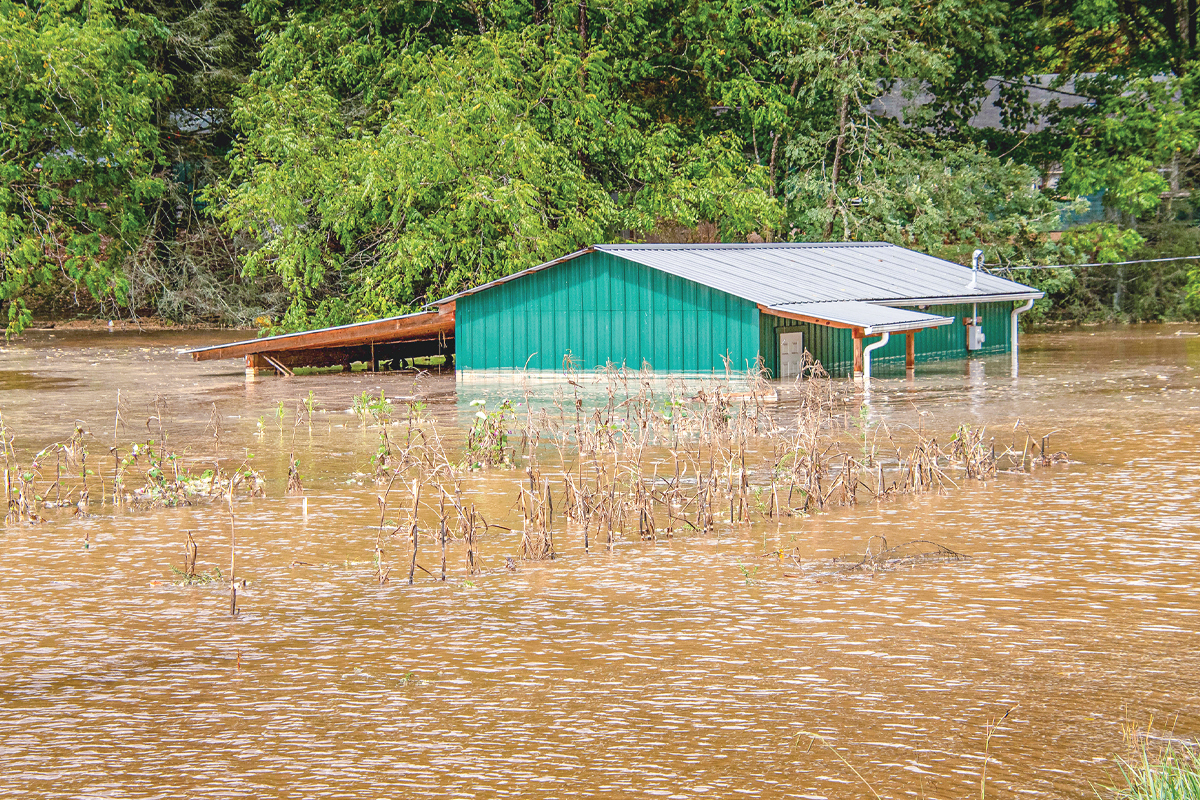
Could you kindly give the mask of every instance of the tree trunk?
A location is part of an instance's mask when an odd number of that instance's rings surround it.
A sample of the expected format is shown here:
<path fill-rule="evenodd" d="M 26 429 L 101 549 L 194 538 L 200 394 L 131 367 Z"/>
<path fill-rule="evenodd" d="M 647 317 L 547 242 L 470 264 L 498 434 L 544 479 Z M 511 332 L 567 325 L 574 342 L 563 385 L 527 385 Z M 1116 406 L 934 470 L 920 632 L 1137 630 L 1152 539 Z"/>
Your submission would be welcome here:
<path fill-rule="evenodd" d="M 773 136 L 772 146 L 770 155 L 768 172 L 770 189 L 773 196 L 777 193 L 775 175 L 777 159 L 778 147 L 782 132 L 776 132 Z M 799 76 L 797 76 L 790 87 L 789 96 L 794 97 L 798 87 L 799 80 Z"/>
<path fill-rule="evenodd" d="M 586 62 L 589 40 L 587 9 L 587 0 L 579 0 L 578 7 L 578 33 L 580 40 L 580 59 L 581 63 L 579 76 L 581 97 L 579 102 L 582 102 L 587 91 L 588 76 Z M 584 165 L 586 153 L 580 147 L 577 151 L 577 157 L 581 165 Z"/>
<path fill-rule="evenodd" d="M 469 9 L 475 17 L 480 35 L 486 35 L 486 26 L 482 11 L 476 0 L 467 0 L 467 4 Z"/>
<path fill-rule="evenodd" d="M 1189 5 L 1189 0 L 1176 0 L 1176 15 L 1178 35 L 1178 39 L 1181 50 L 1186 51 L 1189 47 L 1192 40 L 1192 35 L 1190 31 L 1191 16 Z M 1184 61 L 1186 57 L 1179 60 Z"/>
<path fill-rule="evenodd" d="M 836 141 L 834 158 L 831 171 L 831 187 L 827 202 L 827 207 L 830 211 L 834 210 L 837 197 L 837 184 L 840 173 L 841 162 L 843 155 L 846 136 L 846 130 L 850 96 L 846 93 L 843 97 L 839 113 L 838 136 Z M 831 215 L 827 222 L 824 236 L 827 240 L 832 234 L 833 222 L 835 215 Z"/>
<path fill-rule="evenodd" d="M 580 0 L 580 59 L 582 60 L 588 53 L 588 0 Z M 588 72 L 583 72 L 585 78 Z"/>

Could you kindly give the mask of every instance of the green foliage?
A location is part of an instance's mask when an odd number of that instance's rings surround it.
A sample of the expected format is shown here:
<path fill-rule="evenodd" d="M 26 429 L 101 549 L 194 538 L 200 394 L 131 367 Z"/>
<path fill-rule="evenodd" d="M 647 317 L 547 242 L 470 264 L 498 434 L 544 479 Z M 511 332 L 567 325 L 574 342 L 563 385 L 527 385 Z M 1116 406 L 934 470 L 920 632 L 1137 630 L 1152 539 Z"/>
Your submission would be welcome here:
<path fill-rule="evenodd" d="M 1063 234 L 1059 242 L 1061 257 L 1072 263 L 1097 263 L 1130 260 L 1146 240 L 1134 230 L 1122 229 L 1111 223 L 1096 223 L 1070 229 Z"/>
<path fill-rule="evenodd" d="M 506 398 L 495 411 L 488 411 L 484 400 L 472 401 L 471 406 L 477 408 L 466 442 L 465 454 L 470 469 L 478 469 L 489 466 L 513 467 L 513 453 L 509 445 L 509 432 L 507 428 L 514 408 Z"/>
<path fill-rule="evenodd" d="M 1113 795 L 1120 800 L 1200 800 L 1200 755 L 1194 747 L 1168 747 L 1165 751 L 1153 757 L 1145 747 L 1138 760 L 1133 762 L 1120 760 L 1119 764 L 1126 786 L 1112 789 Z"/>
<path fill-rule="evenodd" d="M 30 305 L 36 292 L 60 281 L 114 309 L 125 301 L 129 285 L 120 268 L 123 258 L 135 248 L 146 223 L 144 204 L 161 195 L 165 186 L 153 173 L 163 154 L 152 121 L 154 105 L 170 91 L 170 81 L 146 66 L 153 42 L 165 32 L 154 18 L 131 12 L 103 0 L 84 4 L 62 0 L 31 4 L 0 0 L 0 213 L 0 300 L 8 303 L 7 333 L 17 333 L 31 321 Z"/>
<path fill-rule="evenodd" d="M 378 398 L 365 391 L 360 395 L 353 399 L 352 409 L 363 425 L 385 425 L 389 423 L 392 417 L 392 403 L 381 388 Z"/>
<path fill-rule="evenodd" d="M 1180 176 L 1185 180 L 1195 163 L 1200 140 L 1200 95 L 1194 71 L 1180 77 L 1150 76 L 1130 81 L 1117 76 L 1103 75 L 1076 83 L 1079 90 L 1097 99 L 1093 105 L 1081 107 L 1067 117 L 1073 142 L 1063 155 L 1063 177 L 1060 188 L 1082 195 L 1104 190 L 1106 204 L 1136 220 L 1158 209 L 1167 193 L 1180 190 Z"/>
<path fill-rule="evenodd" d="M 969 263 L 971 251 L 982 246 L 993 263 L 1039 263 L 1053 254 L 1047 236 L 1058 221 L 1059 205 L 1033 187 L 1035 172 L 1031 167 L 993 156 L 972 145 L 944 148 L 897 135 L 892 142 L 881 142 L 861 159 L 861 170 L 855 179 L 856 196 L 840 210 L 839 226 L 846 240 L 888 241 L 962 263 Z M 827 190 L 826 183 L 809 171 L 793 180 L 789 197 L 797 209 L 795 236 L 800 239 L 821 240 L 830 215 L 818 202 Z"/>
<path fill-rule="evenodd" d="M 1070 235 L 1060 250 L 1047 236 L 1075 196 L 1102 194 L 1116 249 L 1131 251 L 1123 230 L 1186 225 L 1200 161 L 1200 96 L 1194 31 L 1169 2 L 943 0 L 911 5 L 887 0 L 686 0 L 630 0 L 622 5 L 509 0 L 449 5 L 419 0 L 358 4 L 264 0 L 0 1 L 0 292 L 10 335 L 28 324 L 34 311 L 61 311 L 64 303 L 107 314 L 151 310 L 170 318 L 258 324 L 273 332 L 362 320 L 416 309 L 429 301 L 597 242 L 644 239 L 887 240 L 964 263 L 982 246 L 991 264 L 1037 265 L 1073 259 L 1095 230 Z M 1157 272 L 1128 271 L 1105 281 L 1055 270 L 1032 275 L 1059 303 L 1053 314 L 1140 319 L 1193 314 L 1200 299 L 1200 272 L 1186 297 L 1184 267 L 1173 262 Z M 1037 108 L 1029 98 L 1031 77 L 1050 73 L 1064 103 Z M 999 92 L 1001 128 L 978 130 L 970 122 L 992 90 Z M 903 120 L 881 115 L 879 103 L 897 88 L 910 100 Z M 1058 187 L 1040 190 L 1060 164 Z M 1148 233 L 1139 255 L 1159 246 Z"/>
<path fill-rule="evenodd" d="M 1106 263 L 1145 259 L 1168 259 L 1173 256 L 1192 256 L 1200 254 L 1200 230 L 1188 223 L 1143 225 L 1140 231 L 1122 228 L 1114 223 L 1096 223 L 1070 229 L 1064 233 L 1059 244 L 1059 258 L 1064 263 L 1091 263 L 1103 266 L 1021 272 L 1020 277 L 1047 293 L 1047 299 L 1038 302 L 1030 316 L 1035 321 L 1151 321 L 1200 318 L 1200 297 L 1189 291 L 1189 271 L 1194 272 L 1194 261 L 1174 261 L 1113 265 Z"/>
<path fill-rule="evenodd" d="M 317 63 L 288 68 L 297 61 L 296 41 L 308 31 L 293 20 L 268 41 L 259 78 L 236 105 L 236 119 L 243 138 L 236 145 L 229 179 L 213 195 L 230 230 L 257 240 L 244 261 L 250 274 L 280 274 L 293 300 L 283 327 L 364 319 L 409 310 L 444 294 L 516 271 L 628 229 L 647 229 L 663 219 L 685 225 L 716 217 L 730 235 L 763 227 L 779 217 L 761 175 L 744 162 L 739 141 L 727 134 L 684 139 L 675 125 L 653 123 L 614 94 L 623 76 L 611 73 L 611 62 L 560 48 L 562 43 L 538 28 L 453 37 L 445 44 L 415 43 L 377 51 L 372 44 L 343 43 L 335 52 L 316 52 Z M 349 105 L 344 86 L 351 78 L 332 69 L 335 58 L 363 63 L 377 85 L 391 87 L 386 99 L 367 89 Z"/>
<path fill-rule="evenodd" d="M 188 586 L 200 586 L 223 581 L 223 575 L 218 567 L 214 567 L 209 571 L 197 571 L 189 574 L 175 564 L 170 566 L 175 585 Z"/>

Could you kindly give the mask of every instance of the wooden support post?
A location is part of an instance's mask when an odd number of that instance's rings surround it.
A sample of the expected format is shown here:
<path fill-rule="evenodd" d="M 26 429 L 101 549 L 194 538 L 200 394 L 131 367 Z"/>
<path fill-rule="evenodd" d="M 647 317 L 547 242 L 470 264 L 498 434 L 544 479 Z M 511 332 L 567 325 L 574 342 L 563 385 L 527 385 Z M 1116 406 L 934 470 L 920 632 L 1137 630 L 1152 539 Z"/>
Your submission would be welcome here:
<path fill-rule="evenodd" d="M 862 376 L 864 364 L 863 349 L 864 330 L 861 328 L 854 328 L 852 332 L 853 340 L 853 377 L 857 378 Z"/>
<path fill-rule="evenodd" d="M 246 378 L 252 379 L 261 374 L 272 373 L 276 371 L 261 354 L 250 354 L 245 356 L 245 362 Z"/>
<path fill-rule="evenodd" d="M 911 331 L 905 334 L 906 358 L 905 364 L 907 370 L 911 372 L 915 369 L 915 346 L 914 342 L 915 332 Z"/>

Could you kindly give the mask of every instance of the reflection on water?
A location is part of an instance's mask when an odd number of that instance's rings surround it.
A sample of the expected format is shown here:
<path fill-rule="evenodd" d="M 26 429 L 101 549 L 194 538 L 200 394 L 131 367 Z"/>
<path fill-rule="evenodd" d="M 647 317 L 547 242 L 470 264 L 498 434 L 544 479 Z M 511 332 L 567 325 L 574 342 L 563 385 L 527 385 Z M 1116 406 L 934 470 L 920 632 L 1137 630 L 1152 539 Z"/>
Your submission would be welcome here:
<path fill-rule="evenodd" d="M 22 453 L 67 436 L 78 418 L 90 427 L 98 454 L 111 445 L 117 389 L 127 406 L 121 441 L 145 440 L 154 398 L 165 397 L 172 446 L 197 452 L 212 445 L 204 429 L 215 405 L 230 458 L 250 454 L 268 477 L 268 496 L 237 503 L 241 616 L 230 619 L 224 590 L 171 586 L 170 565 L 182 563 L 183 530 L 198 541 L 201 568 L 228 564 L 228 519 L 211 506 L 69 519 L 0 532 L 0 794 L 40 797 L 529 797 L 734 796 L 861 798 L 870 794 L 839 758 L 804 734 L 821 734 L 885 797 L 962 797 L 978 792 L 986 723 L 1014 709 L 993 736 L 988 753 L 988 797 L 1094 797 L 1093 785 L 1112 781 L 1123 722 L 1156 719 L 1182 737 L 1200 737 L 1199 601 L 1195 577 L 1200 567 L 1200 340 L 1167 327 L 1026 336 L 1020 379 L 1009 377 L 1007 358 L 935 365 L 875 382 L 870 413 L 875 421 L 949 432 L 961 422 L 984 423 L 1005 443 L 1018 420 L 1036 433 L 1050 432 L 1076 463 L 926 496 L 738 529 L 586 552 L 570 531 L 555 536 L 561 559 L 506 571 L 517 537 L 496 530 L 483 539 L 484 573 L 468 580 L 460 552 L 451 552 L 450 581 L 376 586 L 371 559 L 378 514 L 374 486 L 358 484 L 379 440 L 346 411 L 362 391 L 404 395 L 413 390 L 412 376 L 358 374 L 245 382 L 237 362 L 195 364 L 175 349 L 229 336 L 60 335 L 11 343 L 0 351 L 0 369 L 63 383 L 2 386 L 0 405 Z M 812 560 L 860 552 L 877 533 L 892 542 L 933 538 L 971 559 L 829 583 L 792 578 L 769 552 L 794 548 Z M 309 504 L 283 496 L 294 409 L 310 389 L 326 410 L 295 439 Z M 491 522 L 513 524 L 513 473 L 493 472 L 469 479 Z M 443 422 L 466 419 L 451 376 L 428 376 L 415 387 Z M 282 430 L 273 415 L 282 400 L 287 414 Z"/>

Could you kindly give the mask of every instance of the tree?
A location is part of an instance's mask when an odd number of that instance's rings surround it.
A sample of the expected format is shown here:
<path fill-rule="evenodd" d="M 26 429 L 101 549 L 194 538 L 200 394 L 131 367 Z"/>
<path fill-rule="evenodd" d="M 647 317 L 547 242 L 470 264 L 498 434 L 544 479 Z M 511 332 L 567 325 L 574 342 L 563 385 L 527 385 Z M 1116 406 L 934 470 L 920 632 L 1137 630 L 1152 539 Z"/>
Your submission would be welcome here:
<path fill-rule="evenodd" d="M 1062 189 L 1081 195 L 1104 191 L 1105 204 L 1124 215 L 1131 224 L 1157 210 L 1165 200 L 1189 196 L 1198 162 L 1200 139 L 1200 97 L 1195 70 L 1182 77 L 1156 76 L 1127 80 L 1120 76 L 1102 75 L 1078 82 L 1079 89 L 1094 98 L 1094 103 L 1064 112 L 1065 123 L 1071 126 L 1072 141 L 1063 157 Z"/>
<path fill-rule="evenodd" d="M 372 80 L 357 74 L 360 90 L 331 69 L 329 53 L 296 66 L 311 51 L 296 41 L 321 27 L 283 22 L 264 50 L 263 65 L 235 108 L 239 134 L 229 179 L 211 194 L 229 230 L 256 241 L 244 258 L 248 272 L 280 274 L 293 300 L 282 327 L 342 322 L 410 310 L 447 293 L 516 271 L 582 246 L 664 223 L 693 225 L 705 218 L 719 224 L 725 237 L 778 225 L 779 208 L 765 190 L 765 173 L 746 163 L 740 141 L 730 134 L 686 135 L 677 125 L 652 119 L 624 96 L 631 77 L 590 28 L 542 23 L 503 31 L 481 6 L 472 16 L 485 33 L 462 33 L 441 45 L 403 22 L 388 41 L 353 44 L 337 38 L 337 59 L 369 64 Z"/>
<path fill-rule="evenodd" d="M 120 268 L 123 258 L 136 246 L 147 219 L 142 205 L 163 194 L 163 182 L 153 174 L 161 156 L 158 133 L 152 123 L 154 104 L 169 91 L 170 82 L 146 67 L 152 44 L 164 31 L 153 19 L 99 1 L 83 4 L 60 0 L 36 4 L 0 0 L 0 285 L 0 300 L 8 305 L 7 333 L 16 334 L 31 321 L 30 303 L 34 296 L 62 283 L 114 309 L 125 301 L 128 283 Z"/>

